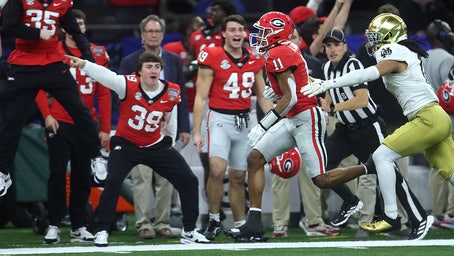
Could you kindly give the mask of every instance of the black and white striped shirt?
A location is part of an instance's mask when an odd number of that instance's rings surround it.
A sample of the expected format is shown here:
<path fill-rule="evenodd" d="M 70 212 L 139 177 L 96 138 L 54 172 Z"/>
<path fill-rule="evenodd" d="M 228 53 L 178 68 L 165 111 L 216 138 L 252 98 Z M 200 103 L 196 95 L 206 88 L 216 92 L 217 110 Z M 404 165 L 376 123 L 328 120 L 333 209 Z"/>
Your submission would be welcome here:
<path fill-rule="evenodd" d="M 343 124 L 353 124 L 365 119 L 369 119 L 376 118 L 377 112 L 377 106 L 369 95 L 368 105 L 364 108 L 352 110 L 339 111 L 335 113 L 338 120 Z M 338 64 L 335 69 L 330 61 L 326 62 L 323 67 L 325 79 L 334 79 L 354 70 L 360 69 L 364 68 L 360 61 L 355 58 L 348 56 L 347 52 L 343 57 Z M 362 88 L 367 88 L 367 83 L 363 83 L 348 87 L 334 88 L 329 90 L 330 95 L 332 99 L 332 103 L 336 104 L 347 101 L 356 96 L 352 93 L 356 90 Z"/>

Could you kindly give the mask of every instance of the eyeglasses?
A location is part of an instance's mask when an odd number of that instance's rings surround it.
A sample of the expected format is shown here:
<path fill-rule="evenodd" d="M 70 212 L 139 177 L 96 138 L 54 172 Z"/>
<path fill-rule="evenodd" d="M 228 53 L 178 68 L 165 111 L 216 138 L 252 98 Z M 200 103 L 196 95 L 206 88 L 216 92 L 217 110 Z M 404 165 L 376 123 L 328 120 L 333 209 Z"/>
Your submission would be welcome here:
<path fill-rule="evenodd" d="M 155 30 L 149 29 L 151 30 L 144 30 L 143 33 L 155 34 L 159 34 L 163 32 L 160 30 Z"/>

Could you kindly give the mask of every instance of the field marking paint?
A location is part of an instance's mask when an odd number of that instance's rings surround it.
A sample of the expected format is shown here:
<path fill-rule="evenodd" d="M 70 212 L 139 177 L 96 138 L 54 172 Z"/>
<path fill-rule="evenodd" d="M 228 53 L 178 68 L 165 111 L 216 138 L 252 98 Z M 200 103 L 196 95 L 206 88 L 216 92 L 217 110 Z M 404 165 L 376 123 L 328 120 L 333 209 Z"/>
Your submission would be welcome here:
<path fill-rule="evenodd" d="M 33 253 L 34 254 L 84 253 L 105 252 L 112 252 L 116 253 L 123 252 L 146 251 L 160 251 L 183 250 L 236 250 L 259 249 L 286 248 L 355 248 L 378 247 L 425 246 L 454 246 L 454 239 L 445 239 L 443 240 L 423 240 L 417 241 L 413 240 L 373 241 L 344 241 L 322 242 L 293 242 L 271 243 L 234 243 L 212 244 L 192 244 L 186 245 L 180 244 L 150 245 L 94 247 L 81 246 L 77 247 L 27 248 L 5 249 L 0 249 L 0 255 L 21 255 Z"/>

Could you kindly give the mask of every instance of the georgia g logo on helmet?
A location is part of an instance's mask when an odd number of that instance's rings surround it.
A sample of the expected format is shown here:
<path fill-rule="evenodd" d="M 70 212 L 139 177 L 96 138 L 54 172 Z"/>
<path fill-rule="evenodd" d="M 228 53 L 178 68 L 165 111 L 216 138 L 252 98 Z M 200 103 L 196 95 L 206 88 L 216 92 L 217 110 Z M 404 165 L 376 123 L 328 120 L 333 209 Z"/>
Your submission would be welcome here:
<path fill-rule="evenodd" d="M 279 18 L 275 18 L 270 21 L 270 25 L 272 25 L 272 26 L 277 28 L 281 28 L 285 26 L 285 22 L 281 19 Z"/>

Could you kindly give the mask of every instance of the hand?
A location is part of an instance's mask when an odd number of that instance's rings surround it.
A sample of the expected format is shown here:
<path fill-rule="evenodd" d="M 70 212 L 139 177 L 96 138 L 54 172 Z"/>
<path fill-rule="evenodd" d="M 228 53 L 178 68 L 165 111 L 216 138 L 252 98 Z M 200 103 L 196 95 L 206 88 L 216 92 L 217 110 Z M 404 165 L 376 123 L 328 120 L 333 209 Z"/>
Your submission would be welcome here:
<path fill-rule="evenodd" d="M 40 38 L 45 41 L 48 41 L 54 34 L 54 32 L 50 30 L 40 30 Z"/>
<path fill-rule="evenodd" d="M 266 131 L 260 124 L 258 124 L 252 128 L 248 135 L 249 143 L 251 147 L 254 147 L 261 138 L 262 138 Z"/>
<path fill-rule="evenodd" d="M 77 67 L 81 69 L 85 66 L 86 62 L 85 60 L 78 58 L 74 56 L 68 55 L 64 55 L 65 58 L 68 59 L 71 67 Z"/>
<path fill-rule="evenodd" d="M 190 139 L 190 134 L 186 132 L 182 132 L 179 134 L 179 138 L 181 141 L 181 148 L 183 148 L 189 143 Z"/>
<path fill-rule="evenodd" d="M 309 80 L 309 84 L 301 88 L 300 92 L 309 97 L 312 97 L 321 93 L 324 92 L 329 89 L 332 82 L 330 80 L 326 81 L 318 79 L 314 79 L 312 78 L 310 79 Z"/>
<path fill-rule="evenodd" d="M 50 115 L 45 118 L 45 126 L 47 130 L 53 132 L 51 133 L 57 134 L 57 130 L 59 129 L 59 122 L 51 115 Z"/>
<path fill-rule="evenodd" d="M 102 132 L 102 131 L 98 133 L 98 136 L 100 140 L 100 143 L 102 147 L 106 147 L 110 139 L 110 134 L 105 132 Z"/>
<path fill-rule="evenodd" d="M 204 146 L 205 142 L 204 143 L 204 139 L 200 132 L 194 132 L 193 135 L 193 143 L 196 147 L 197 148 L 197 152 L 201 153 L 200 152 L 200 148 Z"/>
<path fill-rule="evenodd" d="M 271 86 L 265 86 L 265 91 L 264 89 L 263 95 L 265 98 L 266 99 L 272 102 L 273 102 L 280 98 L 280 96 L 275 93 Z"/>

